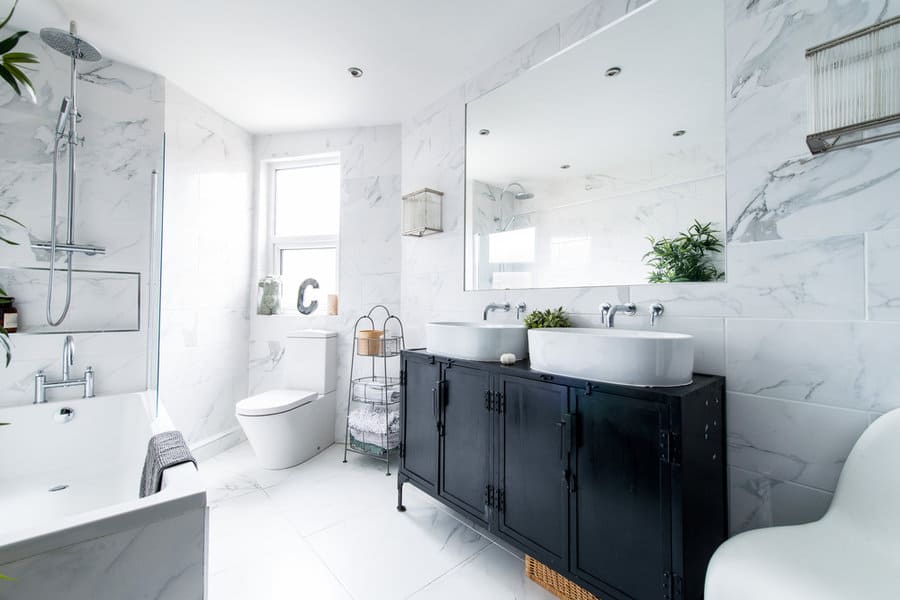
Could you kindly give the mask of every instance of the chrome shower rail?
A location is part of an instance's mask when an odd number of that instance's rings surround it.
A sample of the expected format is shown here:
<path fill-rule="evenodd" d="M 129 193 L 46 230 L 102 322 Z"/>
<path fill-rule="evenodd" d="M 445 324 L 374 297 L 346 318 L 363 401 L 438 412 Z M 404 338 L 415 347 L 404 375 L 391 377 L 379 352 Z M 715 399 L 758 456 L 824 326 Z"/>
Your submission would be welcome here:
<path fill-rule="evenodd" d="M 54 246 L 57 252 L 83 253 L 89 256 L 106 254 L 106 248 L 87 244 L 70 244 L 58 243 Z M 52 242 L 46 241 L 31 243 L 31 249 L 52 251 L 53 246 Z"/>

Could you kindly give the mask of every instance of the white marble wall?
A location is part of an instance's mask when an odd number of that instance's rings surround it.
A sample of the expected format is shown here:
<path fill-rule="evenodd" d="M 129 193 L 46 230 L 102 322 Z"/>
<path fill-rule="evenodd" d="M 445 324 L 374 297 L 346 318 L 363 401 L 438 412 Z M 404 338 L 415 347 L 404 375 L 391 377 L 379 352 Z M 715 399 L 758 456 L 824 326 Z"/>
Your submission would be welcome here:
<path fill-rule="evenodd" d="M 76 269 L 135 272 L 141 275 L 141 307 L 147 307 L 151 202 L 150 189 L 151 171 L 161 165 L 163 121 L 163 80 L 151 73 L 107 60 L 80 65 L 79 110 L 84 117 L 78 128 L 85 144 L 78 149 L 78 177 L 75 232 L 76 240 L 106 246 L 106 256 L 75 255 L 73 262 Z M 0 247 L 0 267 L 48 267 L 47 255 L 31 252 L 29 240 L 50 238 L 50 184 L 54 126 L 62 98 L 69 94 L 69 63 L 65 57 L 47 48 L 35 35 L 27 35 L 17 49 L 37 54 L 41 62 L 31 76 L 36 88 L 37 103 L 33 104 L 16 97 L 5 84 L 0 85 L 0 210 L 26 224 L 28 231 L 3 229 L 21 245 Z M 147 310 L 141 312 L 140 332 L 76 335 L 76 373 L 91 364 L 96 370 L 96 393 L 102 394 L 145 389 L 146 380 L 147 338 Z M 89 283 L 79 277 L 74 286 L 71 317 L 56 331 L 119 328 L 127 314 L 132 328 L 138 308 L 136 290 L 123 291 L 120 278 L 97 276 Z M 34 371 L 44 369 L 50 377 L 60 376 L 63 334 L 29 335 L 13 334 L 14 358 L 9 368 L 0 369 L 0 404 L 9 405 L 31 402 Z M 0 285 L 18 299 L 22 322 L 32 330 L 41 325 L 46 288 L 15 276 L 0 276 Z M 60 191 L 57 227 L 63 236 L 66 214 L 65 185 Z M 80 393 L 75 390 L 52 391 L 51 398 L 62 398 Z M 64 296 L 64 277 L 57 276 L 57 293 Z M 60 174 L 65 174 L 66 156 L 61 157 Z M 9 274 L 36 273 L 25 271 L 5 271 Z"/>
<path fill-rule="evenodd" d="M 429 186 L 444 192 L 444 234 L 402 241 L 402 306 L 412 345 L 424 344 L 424 323 L 437 318 L 475 319 L 483 305 L 493 300 L 526 301 L 530 308 L 565 305 L 580 323 L 593 324 L 601 301 L 636 301 L 643 317 L 618 321 L 619 326 L 647 327 L 647 305 L 659 299 L 667 306 L 662 327 L 697 336 L 697 371 L 727 375 L 731 531 L 812 520 L 825 512 L 849 448 L 874 416 L 900 405 L 897 340 L 900 335 L 900 211 L 895 192 L 900 180 L 900 139 L 812 158 L 805 147 L 805 48 L 900 13 L 900 2 L 889 0 L 725 0 L 728 79 L 727 145 L 728 283 L 482 292 L 463 293 L 464 154 L 464 104 L 645 2 L 595 0 L 578 13 L 551 28 L 478 77 L 461 84 L 403 124 L 403 191 Z"/>
<path fill-rule="evenodd" d="M 172 419 L 192 447 L 237 428 L 233 405 L 248 394 L 249 297 L 247 287 L 250 278 L 253 221 L 252 166 L 252 136 L 166 81 L 166 152 L 163 232 L 158 399 L 164 403 Z"/>
<path fill-rule="evenodd" d="M 296 312 L 290 313 L 291 303 L 284 303 L 285 315 L 252 316 L 250 351 L 250 393 L 257 393 L 282 386 L 284 370 L 290 362 L 290 356 L 277 360 L 285 346 L 287 332 L 303 328 L 321 328 L 338 331 L 338 380 L 336 404 L 335 439 L 343 442 L 353 329 L 356 319 L 376 303 L 385 305 L 394 313 L 400 309 L 400 126 L 382 126 L 261 136 L 255 138 L 255 157 L 258 168 L 261 161 L 334 152 L 340 152 L 341 170 L 341 215 L 339 253 L 339 314 L 335 316 L 303 316 Z M 265 261 L 265 220 L 257 226 L 257 264 L 251 287 L 269 271 Z"/>

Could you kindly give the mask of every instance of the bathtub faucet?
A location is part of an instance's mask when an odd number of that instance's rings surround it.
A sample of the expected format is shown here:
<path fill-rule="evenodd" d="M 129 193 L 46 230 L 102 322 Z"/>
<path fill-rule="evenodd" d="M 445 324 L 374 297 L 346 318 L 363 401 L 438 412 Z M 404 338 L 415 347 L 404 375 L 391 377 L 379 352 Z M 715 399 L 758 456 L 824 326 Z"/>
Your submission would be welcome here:
<path fill-rule="evenodd" d="M 63 353 L 62 380 L 55 382 L 48 382 L 46 376 L 42 370 L 35 375 L 34 404 L 46 403 L 46 389 L 83 386 L 83 398 L 94 397 L 94 371 L 89 365 L 85 371 L 83 377 L 75 379 L 71 378 L 71 371 L 75 358 L 75 344 L 72 336 L 67 336 L 64 343 Z"/>

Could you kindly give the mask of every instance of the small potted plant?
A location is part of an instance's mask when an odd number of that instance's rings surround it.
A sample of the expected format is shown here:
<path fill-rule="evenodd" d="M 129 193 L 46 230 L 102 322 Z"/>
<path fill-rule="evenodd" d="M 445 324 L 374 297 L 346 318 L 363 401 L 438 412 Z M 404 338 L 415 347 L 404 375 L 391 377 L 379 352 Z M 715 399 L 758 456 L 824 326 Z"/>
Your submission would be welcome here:
<path fill-rule="evenodd" d="M 547 309 L 543 311 L 536 310 L 531 312 L 525 317 L 524 322 L 525 326 L 529 329 L 546 328 L 565 328 L 572 327 L 572 323 L 563 307 L 559 307 L 555 309 Z"/>

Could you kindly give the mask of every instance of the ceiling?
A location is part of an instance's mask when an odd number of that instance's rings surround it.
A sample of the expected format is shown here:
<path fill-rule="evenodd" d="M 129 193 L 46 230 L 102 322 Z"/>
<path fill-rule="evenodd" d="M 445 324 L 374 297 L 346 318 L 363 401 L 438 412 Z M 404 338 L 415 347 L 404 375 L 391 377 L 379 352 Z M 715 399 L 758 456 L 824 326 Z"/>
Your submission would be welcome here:
<path fill-rule="evenodd" d="M 67 17 L 78 21 L 80 34 L 100 48 L 106 56 L 159 73 L 240 126 L 254 133 L 395 123 L 481 71 L 586 4 L 588 0 L 325 0 L 156 0 L 31 0 L 21 3 L 18 21 L 35 30 L 43 26 L 65 27 Z M 347 67 L 360 66 L 366 73 L 360 80 L 349 77 Z"/>

